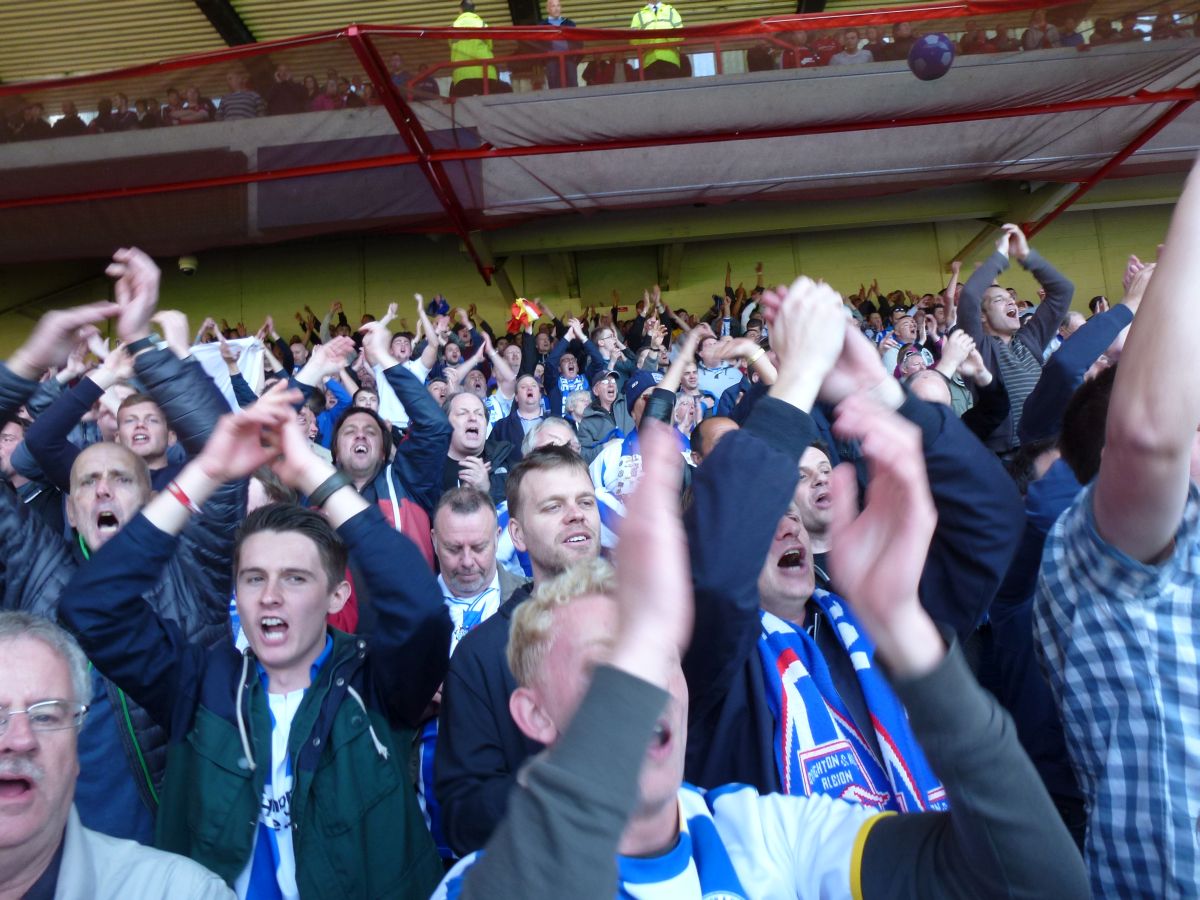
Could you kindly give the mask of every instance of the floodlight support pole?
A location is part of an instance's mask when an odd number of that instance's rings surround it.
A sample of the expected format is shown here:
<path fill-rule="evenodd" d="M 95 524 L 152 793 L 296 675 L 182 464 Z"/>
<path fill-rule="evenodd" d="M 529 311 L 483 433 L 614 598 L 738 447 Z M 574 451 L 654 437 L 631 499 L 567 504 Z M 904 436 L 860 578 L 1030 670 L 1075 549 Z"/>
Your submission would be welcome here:
<path fill-rule="evenodd" d="M 1200 97 L 1195 95 L 1190 99 L 1177 100 L 1160 116 L 1144 129 L 1125 147 L 1080 184 L 1062 201 L 1053 209 L 1035 223 L 1023 225 L 1023 229 L 1028 237 L 1032 237 L 1042 230 L 1102 181 L 1177 118 Z"/>
<path fill-rule="evenodd" d="M 493 269 L 485 263 L 472 241 L 466 214 L 441 163 L 433 159 L 433 148 L 428 136 L 411 108 L 395 86 L 375 46 L 360 26 L 351 24 L 345 33 L 368 78 L 377 88 L 378 95 L 400 135 L 417 158 L 417 162 L 457 235 L 486 284 L 490 285 Z"/>

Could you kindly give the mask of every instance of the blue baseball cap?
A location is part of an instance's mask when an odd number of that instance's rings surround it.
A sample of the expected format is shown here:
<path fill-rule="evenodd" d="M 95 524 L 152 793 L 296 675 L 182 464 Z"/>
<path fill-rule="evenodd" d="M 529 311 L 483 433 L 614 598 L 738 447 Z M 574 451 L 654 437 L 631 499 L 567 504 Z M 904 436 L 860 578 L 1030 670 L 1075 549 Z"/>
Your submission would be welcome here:
<path fill-rule="evenodd" d="M 627 380 L 624 388 L 627 405 L 627 409 L 631 410 L 639 397 L 647 390 L 653 387 L 663 380 L 663 374 L 657 371 L 653 372 L 643 370 L 639 370 Z"/>

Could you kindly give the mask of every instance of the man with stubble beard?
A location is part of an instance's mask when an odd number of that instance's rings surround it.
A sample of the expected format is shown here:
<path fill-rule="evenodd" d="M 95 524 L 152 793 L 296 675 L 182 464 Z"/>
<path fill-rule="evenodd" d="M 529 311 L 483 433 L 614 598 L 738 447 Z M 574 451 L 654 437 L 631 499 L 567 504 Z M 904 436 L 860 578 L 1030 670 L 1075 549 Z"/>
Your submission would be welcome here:
<path fill-rule="evenodd" d="M 520 765 L 542 747 L 519 731 L 509 714 L 509 697 L 518 686 L 504 654 L 514 609 L 529 596 L 531 589 L 582 561 L 596 558 L 600 550 L 600 517 L 593 486 L 585 462 L 568 447 L 545 446 L 527 455 L 509 474 L 507 484 L 510 534 L 516 549 L 530 554 L 534 582 L 516 591 L 493 615 L 464 637 L 455 652 L 444 684 L 434 771 L 434 791 L 441 808 L 445 837 L 454 853 L 462 855 L 481 848 L 502 817 Z"/>

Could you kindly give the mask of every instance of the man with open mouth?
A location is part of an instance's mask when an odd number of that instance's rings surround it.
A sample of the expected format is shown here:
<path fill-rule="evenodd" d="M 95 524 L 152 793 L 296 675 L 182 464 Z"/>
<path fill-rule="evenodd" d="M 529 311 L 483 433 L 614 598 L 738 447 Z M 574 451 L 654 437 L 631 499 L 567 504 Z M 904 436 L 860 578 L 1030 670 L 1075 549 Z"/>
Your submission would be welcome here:
<path fill-rule="evenodd" d="M 77 740 L 92 692 L 87 659 L 73 638 L 49 620 L 20 612 L 2 611 L 0 615 L 0 895 L 7 897 L 86 897 L 102 900 L 189 898 L 193 900 L 232 900 L 234 895 L 215 875 L 187 859 L 85 829 L 72 802 L 81 768 Z"/>
<path fill-rule="evenodd" d="M 896 696 L 873 662 L 874 651 L 845 599 L 815 585 L 819 561 L 824 584 L 838 587 L 838 573 L 825 571 L 825 557 L 847 549 L 877 557 L 883 548 L 839 548 L 831 523 L 839 498 L 829 457 L 815 447 L 819 429 L 811 411 L 818 397 L 833 405 L 856 393 L 868 393 L 885 413 L 916 429 L 939 518 L 923 562 L 919 597 L 931 618 L 964 641 L 996 591 L 1020 535 L 1019 498 L 999 463 L 947 409 L 908 397 L 843 310 L 839 296 L 827 287 L 802 278 L 789 290 L 765 292 L 764 303 L 781 363 L 775 381 L 738 429 L 727 434 L 697 469 L 687 521 L 697 599 L 696 639 L 683 664 L 692 699 L 687 762 L 687 780 L 707 789 L 730 783 L 752 784 L 763 792 L 832 796 L 879 810 L 939 809 L 946 793 L 933 774 Z M 964 563 L 960 548 L 965 540 L 975 557 Z"/>
<path fill-rule="evenodd" d="M 523 733 L 549 747 L 524 769 L 505 818 L 483 851 L 463 859 L 444 879 L 433 900 L 503 897 L 625 897 L 796 898 L 1012 896 L 1087 897 L 1087 875 L 1065 829 L 996 701 L 973 680 L 958 646 L 947 646 L 917 599 L 917 584 L 936 516 L 920 461 L 917 429 L 859 394 L 838 406 L 841 433 L 862 439 L 874 480 L 861 514 L 852 500 L 841 504 L 835 520 L 846 550 L 837 557 L 858 620 L 888 666 L 889 678 L 914 714 L 914 727 L 930 737 L 933 763 L 945 774 L 950 812 L 889 815 L 822 796 L 763 795 L 743 783 L 703 792 L 682 781 L 690 702 L 680 656 L 711 650 L 708 639 L 691 635 L 693 603 L 678 497 L 681 466 L 671 433 L 654 422 L 645 430 L 646 473 L 630 502 L 629 528 L 616 551 L 616 571 L 596 560 L 543 583 L 514 616 L 507 655 L 520 684 L 509 706 Z M 875 578 L 876 559 L 858 552 L 857 542 L 878 548 L 893 578 Z M 853 471 L 841 472 L 842 487 L 852 489 Z"/>
<path fill-rule="evenodd" d="M 1011 415 L 988 437 L 987 446 L 999 454 L 1010 455 L 1020 444 L 1018 432 L 1026 399 L 1040 378 L 1045 348 L 1057 332 L 1069 308 L 1074 288 L 1072 283 L 1032 249 L 1018 225 L 1005 224 L 995 252 L 971 275 L 964 285 L 958 311 L 958 324 L 974 340 L 988 371 L 998 375 L 1009 395 Z M 1016 301 L 1009 292 L 994 282 L 1009 265 L 1010 258 L 1015 259 L 1036 278 L 1047 295 L 1033 316 L 1022 322 Z"/>
<path fill-rule="evenodd" d="M 71 447 L 72 465 L 54 480 L 64 479 L 69 492 L 66 513 L 75 533 L 70 541 L 48 527 L 9 491 L 0 491 L 0 552 L 5 562 L 3 607 L 55 618 L 63 588 L 75 570 L 123 529 L 152 495 L 152 475 L 137 447 L 163 447 L 167 425 L 132 421 L 121 442 L 99 442 L 81 451 Z M 162 408 L 187 452 L 198 455 L 227 404 L 197 362 L 185 360 L 149 334 L 158 298 L 159 269 L 147 255 L 136 249 L 118 250 L 108 270 L 123 304 L 96 304 L 46 315 L 27 342 L 0 369 L 0 416 L 12 414 L 36 390 L 41 373 L 66 361 L 83 327 L 115 317 L 117 334 L 133 358 L 131 367 L 155 402 L 131 407 L 146 413 Z M 75 804 L 85 827 L 150 844 L 166 760 L 166 735 L 133 700 L 93 669 L 91 709 L 78 741 L 83 770 L 75 791 Z M 187 638 L 207 644 L 228 639 L 228 599 L 232 585 L 229 567 L 213 560 L 229 559 L 237 526 L 245 515 L 245 482 L 223 486 L 184 535 L 178 557 L 159 576 L 146 598 L 159 615 L 176 623 Z M 156 430 L 157 437 L 133 445 L 133 437 Z"/>
<path fill-rule="evenodd" d="M 199 861 L 245 897 L 387 896 L 425 900 L 443 870 L 419 810 L 407 771 L 414 730 L 445 673 L 452 627 L 435 580 L 414 542 L 392 529 L 377 506 L 359 494 L 348 476 L 312 452 L 291 408 L 300 395 L 279 383 L 248 409 L 222 417 L 204 450 L 178 475 L 176 490 L 159 494 L 76 574 L 64 595 L 59 615 L 85 645 L 96 665 L 139 702 L 169 734 L 170 750 L 157 824 L 156 845 Z M 210 647 L 185 640 L 178 626 L 159 616 L 143 598 L 175 560 L 180 537 L 196 510 L 223 485 L 238 482 L 268 463 L 282 483 L 308 498 L 308 508 L 282 502 L 261 507 L 246 517 L 231 555 L 237 590 L 236 604 L 249 649 L 240 653 L 228 639 Z M 359 590 L 371 597 L 375 618 L 370 642 L 326 625 L 350 597 L 347 567 L 352 561 Z"/>

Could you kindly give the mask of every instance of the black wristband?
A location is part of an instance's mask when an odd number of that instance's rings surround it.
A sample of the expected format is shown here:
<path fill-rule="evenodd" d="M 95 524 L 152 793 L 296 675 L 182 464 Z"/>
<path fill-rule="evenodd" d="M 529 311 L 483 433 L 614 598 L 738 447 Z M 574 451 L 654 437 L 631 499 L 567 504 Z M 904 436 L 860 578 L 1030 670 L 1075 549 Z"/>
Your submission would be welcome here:
<path fill-rule="evenodd" d="M 341 488 L 352 484 L 351 479 L 342 470 L 337 470 L 317 487 L 309 497 L 309 505 L 318 508 L 322 507 L 333 494 Z"/>

